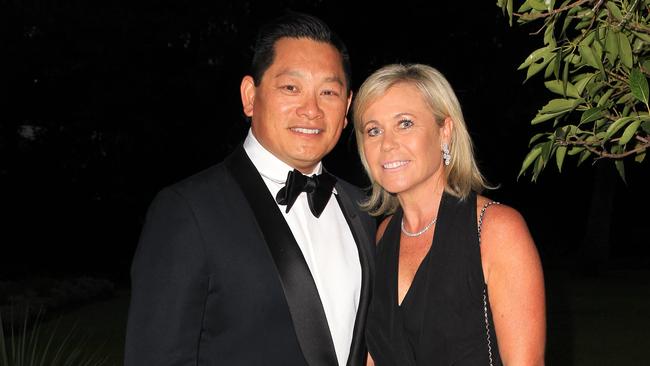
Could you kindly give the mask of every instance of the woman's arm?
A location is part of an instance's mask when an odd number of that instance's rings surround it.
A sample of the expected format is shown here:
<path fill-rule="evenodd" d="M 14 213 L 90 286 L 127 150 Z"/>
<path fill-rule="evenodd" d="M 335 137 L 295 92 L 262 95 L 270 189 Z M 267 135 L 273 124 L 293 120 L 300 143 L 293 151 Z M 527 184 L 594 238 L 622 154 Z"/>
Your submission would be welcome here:
<path fill-rule="evenodd" d="M 492 205 L 485 211 L 481 232 L 481 250 L 484 274 L 487 285 L 498 345 L 504 365 L 524 365 L 529 366 L 544 365 L 544 355 L 546 331 L 544 282 L 541 262 L 534 242 L 523 218 L 517 211 L 510 207 L 502 205 Z"/>

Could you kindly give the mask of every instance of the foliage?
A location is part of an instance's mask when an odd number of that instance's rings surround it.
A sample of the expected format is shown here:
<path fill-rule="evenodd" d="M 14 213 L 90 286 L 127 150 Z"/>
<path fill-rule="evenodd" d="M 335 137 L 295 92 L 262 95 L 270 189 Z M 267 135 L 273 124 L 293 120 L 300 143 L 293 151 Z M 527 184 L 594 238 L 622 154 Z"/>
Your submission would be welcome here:
<path fill-rule="evenodd" d="M 65 333 L 59 332 L 57 326 L 45 326 L 40 319 L 41 311 L 30 321 L 29 316 L 25 316 L 23 321 L 17 325 L 12 321 L 7 325 L 3 324 L 3 317 L 0 312 L 0 366 L 83 366 L 100 366 L 106 364 L 105 357 L 100 356 L 97 352 L 90 352 L 87 348 L 84 339 L 73 329 Z M 25 314 L 30 313 L 26 309 Z"/>
<path fill-rule="evenodd" d="M 538 112 L 530 124 L 544 126 L 545 130 L 534 135 L 530 141 L 531 148 L 523 162 L 519 176 L 532 169 L 533 182 L 553 158 L 560 172 L 566 156 L 576 156 L 578 165 L 588 160 L 612 159 L 621 178 L 625 180 L 624 162 L 632 160 L 642 164 L 650 143 L 650 112 L 647 77 L 650 73 L 650 0 L 525 0 L 515 13 L 512 0 L 497 0 L 497 4 L 509 17 L 511 26 L 514 16 L 519 24 L 542 22 L 536 34 L 543 34 L 544 46 L 533 51 L 518 68 L 527 72 L 525 81 L 538 74 L 543 74 L 545 88 L 555 94 Z"/>
<path fill-rule="evenodd" d="M 115 285 L 109 280 L 84 276 L 76 278 L 62 279 L 39 277 L 25 279 L 18 281 L 0 281 L 0 313 L 12 312 L 15 316 L 26 319 L 35 317 L 37 313 L 31 312 L 21 313 L 31 308 L 37 308 L 42 309 L 44 314 L 69 308 L 96 300 L 112 296 L 115 291 Z"/>

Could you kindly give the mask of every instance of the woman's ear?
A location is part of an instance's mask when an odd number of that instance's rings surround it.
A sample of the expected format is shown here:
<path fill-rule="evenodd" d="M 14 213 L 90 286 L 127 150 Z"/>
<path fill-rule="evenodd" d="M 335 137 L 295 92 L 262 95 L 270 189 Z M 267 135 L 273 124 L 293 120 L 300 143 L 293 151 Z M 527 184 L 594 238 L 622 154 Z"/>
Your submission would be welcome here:
<path fill-rule="evenodd" d="M 446 117 L 443 122 L 443 124 L 441 127 L 441 138 L 442 142 L 446 142 L 447 144 L 451 144 L 451 139 L 454 126 L 454 123 L 451 117 Z"/>

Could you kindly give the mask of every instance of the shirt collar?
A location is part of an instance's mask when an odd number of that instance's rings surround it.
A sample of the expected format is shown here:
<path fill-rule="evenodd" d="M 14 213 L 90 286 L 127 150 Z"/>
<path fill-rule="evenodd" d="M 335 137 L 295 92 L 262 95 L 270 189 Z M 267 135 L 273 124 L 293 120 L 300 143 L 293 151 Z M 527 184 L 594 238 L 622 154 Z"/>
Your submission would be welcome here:
<path fill-rule="evenodd" d="M 288 172 L 294 169 L 293 168 L 278 158 L 265 148 L 260 143 L 253 134 L 250 128 L 243 144 L 244 149 L 250 159 L 260 174 L 266 178 L 279 184 L 284 184 L 287 178 Z M 322 163 L 319 162 L 312 173 L 307 175 L 320 174 L 322 170 Z"/>

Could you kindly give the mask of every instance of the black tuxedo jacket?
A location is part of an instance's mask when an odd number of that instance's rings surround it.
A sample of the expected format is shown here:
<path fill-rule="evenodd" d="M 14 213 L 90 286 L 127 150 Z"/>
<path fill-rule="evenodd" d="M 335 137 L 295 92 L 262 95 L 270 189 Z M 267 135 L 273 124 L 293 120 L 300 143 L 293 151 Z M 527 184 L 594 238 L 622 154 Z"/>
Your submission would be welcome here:
<path fill-rule="evenodd" d="M 295 239 L 261 177 L 241 146 L 223 162 L 183 181 L 162 190 L 151 204 L 132 265 L 132 290 L 125 349 L 125 366 L 204 365 L 283 365 L 337 366 L 334 348 L 320 299 L 310 272 Z M 364 326 L 374 265 L 375 221 L 359 210 L 357 204 L 363 197 L 358 189 L 340 180 L 336 184 L 336 198 L 347 220 L 357 244 L 362 272 L 361 294 L 348 365 L 362 365 L 365 358 Z"/>

